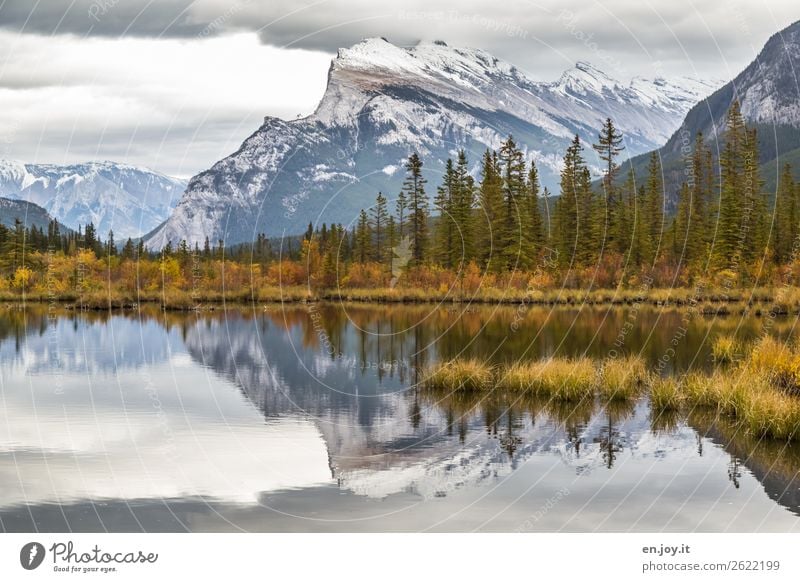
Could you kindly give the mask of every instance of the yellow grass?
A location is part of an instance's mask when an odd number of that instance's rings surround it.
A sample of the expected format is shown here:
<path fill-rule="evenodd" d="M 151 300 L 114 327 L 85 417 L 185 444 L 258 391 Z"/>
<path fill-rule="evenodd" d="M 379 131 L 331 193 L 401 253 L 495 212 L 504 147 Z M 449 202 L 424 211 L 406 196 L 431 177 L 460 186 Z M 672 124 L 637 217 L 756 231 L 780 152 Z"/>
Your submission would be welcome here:
<path fill-rule="evenodd" d="M 649 379 L 649 374 L 644 360 L 639 356 L 629 356 L 621 359 L 615 358 L 604 361 L 600 370 L 598 386 L 598 391 L 601 397 L 608 400 L 625 400 L 637 397 Z"/>

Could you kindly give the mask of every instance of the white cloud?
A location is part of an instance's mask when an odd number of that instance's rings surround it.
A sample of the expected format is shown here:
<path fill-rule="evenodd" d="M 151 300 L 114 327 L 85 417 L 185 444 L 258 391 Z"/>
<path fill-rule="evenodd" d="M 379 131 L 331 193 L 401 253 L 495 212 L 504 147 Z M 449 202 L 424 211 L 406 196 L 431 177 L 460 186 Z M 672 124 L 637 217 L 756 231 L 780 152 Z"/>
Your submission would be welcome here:
<path fill-rule="evenodd" d="M 192 175 L 233 150 L 258 126 L 265 114 L 288 118 L 311 113 L 322 94 L 330 55 L 304 50 L 283 50 L 261 44 L 252 33 L 199 40 L 126 38 L 120 39 L 94 38 L 79 40 L 70 36 L 45 37 L 30 35 L 17 36 L 0 32 L 0 53 L 8 55 L 0 70 L 0 145 L 4 148 L 0 155 L 32 162 L 66 162 L 105 157 L 145 165 L 171 174 Z"/>
<path fill-rule="evenodd" d="M 34 4 L 21 0 L 6 0 L 0 6 L 0 156 L 24 160 L 57 163 L 103 158 L 142 164 L 173 175 L 190 176 L 236 149 L 267 115 L 291 118 L 311 112 L 323 92 L 329 60 L 337 47 L 348 46 L 367 36 L 385 36 L 398 45 L 439 38 L 453 45 L 481 47 L 518 66 L 534 79 L 553 79 L 580 59 L 592 62 L 622 80 L 636 74 L 730 79 L 752 60 L 767 38 L 797 19 L 796 0 L 701 2 L 697 0 L 648 1 L 612 0 L 589 3 L 578 0 L 511 0 L 502 4 L 485 0 L 464 0 L 456 5 L 440 0 L 407 0 L 389 3 L 370 0 L 204 0 L 129 0 L 117 3 L 99 3 L 95 0 L 56 0 Z M 93 17 L 89 11 L 98 6 L 104 9 Z"/>

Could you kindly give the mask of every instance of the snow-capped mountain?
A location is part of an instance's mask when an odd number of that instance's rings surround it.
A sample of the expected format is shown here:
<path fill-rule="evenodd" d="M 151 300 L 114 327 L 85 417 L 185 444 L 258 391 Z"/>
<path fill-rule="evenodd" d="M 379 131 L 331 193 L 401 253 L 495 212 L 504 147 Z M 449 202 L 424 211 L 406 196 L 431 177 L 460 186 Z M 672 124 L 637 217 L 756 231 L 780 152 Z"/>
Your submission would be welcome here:
<path fill-rule="evenodd" d="M 452 48 L 441 42 L 424 42 L 412 48 L 396 47 L 384 39 L 367 39 L 348 49 L 341 49 L 330 67 L 326 92 L 314 114 L 291 122 L 269 117 L 238 151 L 193 178 L 171 218 L 146 238 L 151 249 L 182 239 L 202 244 L 205 237 L 230 244 L 252 240 L 259 231 L 272 235 L 300 233 L 310 221 L 351 223 L 361 208 L 371 205 L 379 190 L 392 197 L 400 190 L 404 161 L 413 150 L 423 157 L 432 190 L 446 159 L 463 147 L 475 164 L 487 147 L 496 148 L 510 133 L 538 165 L 543 185 L 554 187 L 565 145 L 577 133 L 588 142 L 594 141 L 602 121 L 610 116 L 625 134 L 628 151 L 634 154 L 660 147 L 675 130 L 686 111 L 718 85 L 712 82 L 682 79 L 677 82 L 639 78 L 622 84 L 587 63 L 579 63 L 554 82 L 537 82 L 518 69 L 481 50 Z"/>
<path fill-rule="evenodd" d="M 0 160 L 0 196 L 34 203 L 42 207 L 61 223 L 73 229 L 92 222 L 103 238 L 113 229 L 116 240 L 138 237 L 148 232 L 167 218 L 177 203 L 186 185 L 185 181 L 163 175 L 143 168 L 111 162 L 92 162 L 70 165 L 25 164 L 20 162 Z"/>
<path fill-rule="evenodd" d="M 672 195 L 673 202 L 679 185 L 685 178 L 685 164 L 683 158 L 687 145 L 691 145 L 697 132 L 701 132 L 709 142 L 719 140 L 725 130 L 726 115 L 734 100 L 738 100 L 747 123 L 758 128 L 762 174 L 768 190 L 774 189 L 775 181 L 785 162 L 793 162 L 795 174 L 800 175 L 800 105 L 800 88 L 796 68 L 800 60 L 800 20 L 770 37 L 754 60 L 732 80 L 721 87 L 701 103 L 690 109 L 680 127 L 660 150 L 660 157 L 663 165 L 668 194 Z M 644 175 L 647 162 L 646 155 L 632 160 L 637 173 Z M 716 151 L 718 146 L 712 143 L 712 150 Z"/>

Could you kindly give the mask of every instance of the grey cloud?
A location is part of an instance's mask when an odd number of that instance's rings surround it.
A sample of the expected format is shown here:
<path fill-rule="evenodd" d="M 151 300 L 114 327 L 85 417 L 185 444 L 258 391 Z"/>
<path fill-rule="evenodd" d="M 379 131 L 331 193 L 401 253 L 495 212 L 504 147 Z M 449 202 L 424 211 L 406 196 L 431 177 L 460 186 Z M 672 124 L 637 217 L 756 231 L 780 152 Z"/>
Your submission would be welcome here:
<path fill-rule="evenodd" d="M 100 36 L 111 37 L 123 35 L 141 37 L 188 37 L 201 35 L 208 24 L 192 19 L 192 0 L 162 0 L 151 2 L 135 0 L 50 0 L 33 3 L 28 0 L 7 0 L 0 5 L 0 27 L 15 32 L 49 35 L 58 34 L 71 34 L 81 36 Z"/>
<path fill-rule="evenodd" d="M 421 40 L 441 39 L 456 45 L 483 48 L 541 78 L 550 78 L 579 59 L 603 65 L 603 61 L 625 63 L 625 72 L 648 74 L 656 60 L 664 66 L 664 74 L 709 74 L 728 66 L 740 70 L 753 56 L 753 47 L 760 47 L 770 35 L 795 19 L 791 2 L 773 3 L 769 12 L 744 2 L 705 3 L 702 7 L 679 0 L 653 6 L 621 0 L 609 0 L 601 5 L 572 0 L 512 0 L 503 4 L 489 0 L 464 0 L 456 4 L 426 0 L 407 0 L 400 4 L 362 0 L 293 1 L 287 0 L 82 0 L 50 0 L 33 5 L 27 0 L 6 0 L 0 8 L 0 27 L 29 33 L 178 38 L 214 36 L 234 31 L 248 30 L 257 33 L 262 43 L 279 47 L 334 52 L 337 48 L 350 46 L 365 36 L 384 36 L 397 45 L 409 45 Z"/>

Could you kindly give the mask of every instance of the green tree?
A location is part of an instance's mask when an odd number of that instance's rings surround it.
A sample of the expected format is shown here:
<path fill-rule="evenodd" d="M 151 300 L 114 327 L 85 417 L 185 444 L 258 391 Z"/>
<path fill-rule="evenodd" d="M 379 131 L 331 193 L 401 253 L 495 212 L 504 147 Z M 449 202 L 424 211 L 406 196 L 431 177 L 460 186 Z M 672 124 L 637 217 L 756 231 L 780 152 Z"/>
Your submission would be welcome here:
<path fill-rule="evenodd" d="M 371 227 L 374 234 L 374 249 L 373 260 L 379 263 L 383 264 L 387 253 L 387 234 L 388 218 L 387 201 L 380 191 L 376 199 L 376 203 L 372 210 L 371 223 Z"/>
<path fill-rule="evenodd" d="M 366 211 L 362 209 L 360 213 L 356 228 L 355 237 L 355 260 L 360 263 L 363 264 L 369 261 L 372 255 L 371 250 L 371 231 L 369 223 L 369 218 Z"/>
<path fill-rule="evenodd" d="M 427 257 L 428 201 L 424 188 L 426 181 L 422 175 L 423 162 L 416 153 L 412 153 L 406 164 L 407 175 L 402 188 L 408 200 L 409 222 L 409 228 L 412 246 L 412 259 L 409 264 L 414 267 L 419 267 L 424 263 Z"/>
<path fill-rule="evenodd" d="M 606 243 L 609 249 L 619 252 L 624 252 L 624 248 L 619 242 L 626 237 L 620 220 L 621 206 L 616 181 L 619 169 L 616 159 L 624 150 L 623 138 L 614 125 L 611 118 L 607 118 L 600 131 L 597 143 L 592 145 L 598 156 L 603 163 L 604 171 L 602 182 L 602 186 L 605 203 L 603 211 L 604 224 L 601 230 L 605 233 Z"/>
<path fill-rule="evenodd" d="M 482 166 L 482 178 L 479 188 L 479 205 L 483 215 L 479 217 L 479 255 L 482 262 L 490 271 L 496 272 L 502 269 L 502 258 L 500 254 L 500 239 L 499 234 L 502 230 L 503 218 L 503 202 L 502 181 L 497 154 L 488 150 L 483 155 Z"/>

